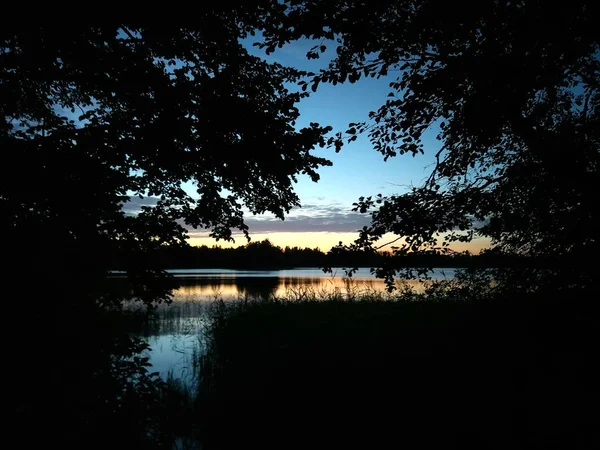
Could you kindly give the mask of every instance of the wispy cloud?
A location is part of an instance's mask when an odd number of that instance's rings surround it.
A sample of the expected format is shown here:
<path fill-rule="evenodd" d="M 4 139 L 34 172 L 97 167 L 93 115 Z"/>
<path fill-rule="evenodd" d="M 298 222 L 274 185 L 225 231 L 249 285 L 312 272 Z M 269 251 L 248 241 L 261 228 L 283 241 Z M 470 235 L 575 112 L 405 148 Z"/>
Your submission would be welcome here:
<path fill-rule="evenodd" d="M 249 227 L 250 233 L 301 232 L 354 232 L 369 224 L 370 217 L 368 215 L 352 212 L 350 207 L 337 204 L 321 205 L 313 205 L 309 204 L 299 208 L 293 209 L 284 221 L 268 216 L 258 216 L 248 217 L 245 222 Z M 198 236 L 205 235 L 206 231 L 195 230 L 190 233 L 191 236 Z"/>
<path fill-rule="evenodd" d="M 156 205 L 160 198 L 154 197 L 148 197 L 140 198 L 137 196 L 130 196 L 128 201 L 123 204 L 122 208 L 126 215 L 134 215 L 140 213 L 142 206 L 152 206 Z"/>
<path fill-rule="evenodd" d="M 332 204 L 307 204 L 299 208 L 293 208 L 283 222 L 271 215 L 247 216 L 246 220 L 250 233 L 297 232 L 355 232 L 370 223 L 370 215 L 360 214 L 352 211 L 350 206 L 336 203 Z M 122 207 L 126 215 L 134 215 L 140 212 L 142 206 L 155 206 L 159 199 L 155 197 L 145 197 L 141 199 L 133 195 Z M 208 231 L 190 229 L 190 236 L 205 235 Z"/>

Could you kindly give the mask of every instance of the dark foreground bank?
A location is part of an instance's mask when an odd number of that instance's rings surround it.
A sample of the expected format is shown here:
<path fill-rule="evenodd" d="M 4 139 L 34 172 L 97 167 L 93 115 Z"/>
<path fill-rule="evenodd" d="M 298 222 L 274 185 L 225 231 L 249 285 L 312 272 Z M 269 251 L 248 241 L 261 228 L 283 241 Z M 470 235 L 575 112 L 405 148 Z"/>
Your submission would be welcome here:
<path fill-rule="evenodd" d="M 366 299 L 358 301 L 248 302 L 215 306 L 209 351 L 204 361 L 196 412 L 204 449 L 257 448 L 293 449 L 298 448 L 420 448 L 495 449 L 598 448 L 598 368 L 596 363 L 598 335 L 598 313 L 585 298 L 557 300 L 544 296 L 503 299 L 495 303 L 376 301 Z"/>

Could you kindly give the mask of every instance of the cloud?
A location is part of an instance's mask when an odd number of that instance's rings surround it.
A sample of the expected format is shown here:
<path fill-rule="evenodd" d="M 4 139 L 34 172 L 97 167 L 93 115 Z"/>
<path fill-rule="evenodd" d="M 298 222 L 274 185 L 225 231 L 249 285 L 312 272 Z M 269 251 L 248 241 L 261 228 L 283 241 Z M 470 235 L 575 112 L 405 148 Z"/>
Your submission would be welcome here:
<path fill-rule="evenodd" d="M 332 214 L 326 217 L 298 216 L 289 218 L 284 221 L 276 220 L 258 220 L 250 218 L 246 222 L 251 233 L 276 232 L 350 232 L 356 231 L 369 223 L 364 216 L 355 213 L 353 214 Z"/>
<path fill-rule="evenodd" d="M 489 224 L 489 219 L 485 219 L 487 220 L 473 220 L 472 228 L 478 229 L 484 226 L 490 225 Z"/>
<path fill-rule="evenodd" d="M 283 221 L 267 214 L 258 216 L 246 215 L 245 223 L 249 226 L 249 232 L 253 234 L 283 232 L 329 232 L 333 233 L 350 232 L 355 232 L 370 224 L 370 215 L 351 211 L 351 207 L 336 203 L 331 204 L 306 204 L 299 208 L 293 208 Z M 145 197 L 141 199 L 137 196 L 129 197 L 129 201 L 123 204 L 123 209 L 126 215 L 134 215 L 141 212 L 141 206 L 154 206 L 160 200 L 155 197 Z M 203 237 L 209 234 L 209 230 L 194 229 L 186 226 L 191 237 Z M 487 225 L 488 221 L 474 221 L 473 228 L 479 228 L 483 225 Z M 233 230 L 234 234 L 238 234 L 237 230 Z M 185 226 L 182 220 L 181 225 Z"/>
<path fill-rule="evenodd" d="M 361 214 L 351 211 L 351 207 L 338 204 L 307 204 L 299 208 L 292 209 L 283 222 L 271 215 L 247 216 L 245 221 L 249 228 L 250 233 L 299 232 L 355 232 L 370 223 L 370 216 L 366 214 Z M 122 207 L 126 215 L 134 215 L 141 212 L 141 206 L 154 206 L 160 200 L 155 197 L 145 197 L 141 199 L 133 195 Z M 205 236 L 209 231 L 199 229 L 195 230 L 187 226 L 191 238 Z"/>
<path fill-rule="evenodd" d="M 249 228 L 249 232 L 253 234 L 283 232 L 330 232 L 334 233 L 345 232 L 355 232 L 370 223 L 370 215 L 352 212 L 350 207 L 337 204 L 321 205 L 308 205 L 293 209 L 284 221 L 268 216 L 259 216 L 247 217 L 245 221 Z M 196 230 L 190 230 L 190 237 L 200 237 L 206 235 L 206 231 Z"/>
<path fill-rule="evenodd" d="M 122 208 L 126 215 L 134 215 L 140 213 L 142 206 L 155 206 L 160 199 L 156 197 L 148 197 L 140 198 L 137 196 L 130 196 L 128 201 L 123 204 Z"/>
<path fill-rule="evenodd" d="M 370 218 L 368 215 L 352 212 L 350 207 L 337 204 L 320 205 L 312 204 L 307 204 L 300 208 L 293 209 L 284 221 L 268 217 L 250 217 L 246 221 L 251 233 L 278 232 L 354 232 L 369 224 Z"/>

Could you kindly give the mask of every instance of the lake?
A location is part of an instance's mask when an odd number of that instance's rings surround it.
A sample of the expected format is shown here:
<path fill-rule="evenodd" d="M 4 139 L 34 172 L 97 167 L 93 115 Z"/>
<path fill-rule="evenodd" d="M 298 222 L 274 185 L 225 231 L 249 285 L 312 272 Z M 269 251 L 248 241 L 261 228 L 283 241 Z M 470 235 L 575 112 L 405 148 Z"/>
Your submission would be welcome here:
<path fill-rule="evenodd" d="M 173 292 L 173 301 L 171 305 L 161 305 L 158 309 L 158 321 L 155 327 L 150 328 L 145 337 L 153 350 L 149 355 L 153 371 L 159 372 L 162 377 L 172 376 L 188 381 L 192 384 L 198 369 L 198 358 L 203 349 L 204 342 L 202 331 L 206 324 L 205 311 L 211 301 L 216 299 L 231 300 L 242 298 L 251 299 L 265 299 L 274 297 L 300 299 L 313 296 L 324 297 L 328 294 L 336 292 L 342 295 L 375 292 L 386 292 L 383 280 L 375 278 L 368 269 L 362 268 L 349 279 L 344 277 L 343 269 L 334 269 L 333 274 L 328 274 L 317 268 L 298 268 L 281 270 L 182 269 L 168 271 L 180 282 L 180 287 Z M 435 269 L 431 276 L 433 280 L 452 279 L 456 269 Z M 418 289 L 422 288 L 422 284 L 416 280 L 404 280 L 404 282 Z"/>
<path fill-rule="evenodd" d="M 185 269 L 168 271 L 180 281 L 181 287 L 174 292 L 174 301 L 187 300 L 205 301 L 217 298 L 231 299 L 238 298 L 268 298 L 273 296 L 280 297 L 296 297 L 304 292 L 325 293 L 330 293 L 337 290 L 343 293 L 349 288 L 362 292 L 373 290 L 378 291 L 385 291 L 385 285 L 383 280 L 375 278 L 367 268 L 361 268 L 349 279 L 345 278 L 343 269 L 334 269 L 332 274 L 325 273 L 319 268 L 299 268 L 280 270 L 243 270 L 221 269 Z M 438 279 L 453 278 L 456 269 L 435 269 L 431 279 Z M 404 281 L 416 287 L 421 286 L 417 280 Z"/>

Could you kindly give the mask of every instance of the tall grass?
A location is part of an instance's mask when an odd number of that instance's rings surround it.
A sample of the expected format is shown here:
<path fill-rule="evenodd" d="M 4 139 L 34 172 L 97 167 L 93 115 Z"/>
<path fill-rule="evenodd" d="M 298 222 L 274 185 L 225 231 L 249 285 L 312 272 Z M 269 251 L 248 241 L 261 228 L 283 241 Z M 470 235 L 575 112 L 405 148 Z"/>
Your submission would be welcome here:
<path fill-rule="evenodd" d="M 592 359 L 598 334 L 598 316 L 541 298 L 478 298 L 476 293 L 457 290 L 457 286 L 437 283 L 421 294 L 407 288 L 395 297 L 379 292 L 352 291 L 319 293 L 301 289 L 291 291 L 288 297 L 258 301 L 214 302 L 208 311 L 207 350 L 202 357 L 196 413 L 204 449 L 257 448 L 481 448 L 586 448 L 593 443 L 597 411 L 589 409 L 598 393 L 593 376 L 600 375 Z"/>
<path fill-rule="evenodd" d="M 201 448 L 199 440 L 195 409 L 196 407 L 197 391 L 196 386 L 192 385 L 184 380 L 176 374 L 171 372 L 167 376 L 161 398 L 164 412 L 162 425 L 170 434 L 173 449 L 182 450 L 196 450 Z"/>
<path fill-rule="evenodd" d="M 195 383 L 191 385 L 178 373 L 169 373 L 161 402 L 164 432 L 172 438 L 174 448 L 218 449 L 243 448 L 480 448 L 593 448 L 597 438 L 595 423 L 600 421 L 594 405 L 599 398 L 596 379 L 600 374 L 594 363 L 595 342 L 600 342 L 598 313 L 589 298 L 558 300 L 548 295 L 491 295 L 486 279 L 469 286 L 454 280 L 430 283 L 421 293 L 403 284 L 394 295 L 345 280 L 344 289 L 317 289 L 296 285 L 280 297 L 272 295 L 262 301 L 248 295 L 233 301 L 216 298 L 211 302 L 182 301 L 154 310 L 147 333 L 177 334 L 200 340 L 195 353 L 186 356 L 192 363 Z"/>

